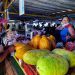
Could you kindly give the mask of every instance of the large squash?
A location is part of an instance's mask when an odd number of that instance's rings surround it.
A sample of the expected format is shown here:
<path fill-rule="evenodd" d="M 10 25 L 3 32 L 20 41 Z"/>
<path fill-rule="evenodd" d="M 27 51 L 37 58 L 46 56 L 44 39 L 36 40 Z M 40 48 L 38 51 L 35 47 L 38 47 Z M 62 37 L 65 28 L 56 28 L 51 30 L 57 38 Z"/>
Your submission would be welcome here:
<path fill-rule="evenodd" d="M 50 35 L 49 38 L 51 41 L 55 41 L 55 37 L 52 35 Z"/>
<path fill-rule="evenodd" d="M 41 49 L 49 49 L 50 51 L 51 45 L 51 44 L 48 39 L 44 34 L 40 40 L 39 45 L 40 50 Z"/>
<path fill-rule="evenodd" d="M 35 35 L 37 36 L 34 36 L 32 40 L 31 41 L 31 42 L 33 46 L 33 47 L 37 49 L 39 46 L 39 42 L 41 38 L 41 36 L 39 35 Z"/>
<path fill-rule="evenodd" d="M 49 40 L 51 44 L 51 50 L 52 50 L 56 48 L 56 44 L 55 40 L 51 39 L 49 38 L 51 37 L 47 37 Z"/>

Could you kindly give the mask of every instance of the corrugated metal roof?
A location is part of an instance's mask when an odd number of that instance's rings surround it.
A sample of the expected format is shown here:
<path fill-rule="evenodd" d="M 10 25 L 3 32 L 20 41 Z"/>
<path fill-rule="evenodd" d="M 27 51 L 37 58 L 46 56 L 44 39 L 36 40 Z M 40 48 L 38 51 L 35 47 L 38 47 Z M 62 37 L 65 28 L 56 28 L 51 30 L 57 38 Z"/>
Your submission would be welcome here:
<path fill-rule="evenodd" d="M 70 9 L 74 11 L 75 11 L 75 0 L 25 0 L 25 7 L 26 13 L 30 13 L 29 12 L 33 13 L 37 14 L 36 13 L 40 14 L 44 14 L 51 15 L 53 13 L 57 13 L 58 12 L 62 13 L 62 11 L 64 11 L 68 12 L 69 8 Z M 19 0 L 15 0 L 14 4 L 15 8 L 17 8 L 18 10 L 19 4 Z"/>
<path fill-rule="evenodd" d="M 33 14 L 39 15 L 52 16 L 52 17 L 62 15 L 66 14 L 64 15 L 68 14 L 73 13 L 75 13 L 75 0 L 27 0 L 23 1 L 25 2 L 25 14 Z M 9 8 L 9 12 L 19 13 L 19 0 L 14 0 L 14 1 L 10 7 Z M 3 1 L 4 0 L 0 0 L 0 11 L 3 11 L 3 3 L 4 5 Z M 10 2 L 13 0 L 8 0 L 10 4 Z M 27 17 L 28 19 L 27 15 L 25 15 Z M 15 16 L 17 16 L 16 14 Z"/>

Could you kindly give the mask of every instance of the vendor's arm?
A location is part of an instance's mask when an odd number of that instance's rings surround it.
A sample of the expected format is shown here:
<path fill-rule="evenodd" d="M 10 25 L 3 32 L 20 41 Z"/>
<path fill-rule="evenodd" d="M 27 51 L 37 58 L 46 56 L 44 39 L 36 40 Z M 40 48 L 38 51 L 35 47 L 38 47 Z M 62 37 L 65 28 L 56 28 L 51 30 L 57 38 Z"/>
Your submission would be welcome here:
<path fill-rule="evenodd" d="M 68 29 L 70 34 L 72 38 L 75 38 L 75 32 L 73 28 L 72 29 L 72 25 L 71 27 L 70 25 Z"/>

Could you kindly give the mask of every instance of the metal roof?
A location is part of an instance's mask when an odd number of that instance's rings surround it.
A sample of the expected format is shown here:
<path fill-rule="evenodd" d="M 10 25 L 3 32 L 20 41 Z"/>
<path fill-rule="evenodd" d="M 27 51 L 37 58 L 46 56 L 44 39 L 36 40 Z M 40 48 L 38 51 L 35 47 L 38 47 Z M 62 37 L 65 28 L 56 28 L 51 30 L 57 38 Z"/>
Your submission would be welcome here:
<path fill-rule="evenodd" d="M 25 12 L 28 13 L 38 14 L 51 15 L 54 13 L 57 14 L 61 13 L 61 14 L 67 12 L 67 13 L 73 11 L 71 12 L 75 12 L 75 0 L 25 0 Z M 16 10 L 16 7 L 18 10 L 19 4 L 19 0 L 15 0 L 13 4 Z M 66 12 L 64 12 L 64 11 L 65 11 Z"/>
<path fill-rule="evenodd" d="M 62 15 L 70 14 L 71 13 L 75 13 L 75 0 L 24 0 L 25 4 L 25 14 L 27 14 L 26 17 L 29 16 L 33 16 L 31 17 L 41 15 L 41 17 L 47 16 L 50 17 L 51 16 L 52 17 Z M 3 6 L 6 1 L 8 1 L 9 8 L 9 12 L 13 12 L 13 15 L 15 13 L 19 13 L 19 0 L 0 0 L 0 11 L 4 11 L 4 10 Z M 31 15 L 28 15 L 29 14 Z M 43 15 L 45 16 L 42 16 Z"/>

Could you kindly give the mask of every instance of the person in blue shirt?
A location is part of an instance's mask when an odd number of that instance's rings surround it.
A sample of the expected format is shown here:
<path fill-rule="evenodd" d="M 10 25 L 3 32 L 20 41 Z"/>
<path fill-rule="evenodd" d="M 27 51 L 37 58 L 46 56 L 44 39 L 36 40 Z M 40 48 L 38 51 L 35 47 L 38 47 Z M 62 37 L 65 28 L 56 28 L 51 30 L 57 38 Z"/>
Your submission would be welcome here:
<path fill-rule="evenodd" d="M 64 17 L 62 20 L 61 25 L 56 28 L 56 29 L 60 30 L 60 34 L 61 40 L 64 44 L 68 41 L 69 41 L 73 38 L 75 38 L 75 33 L 73 32 L 75 32 L 72 26 L 69 22 L 69 18 L 68 17 Z"/>

